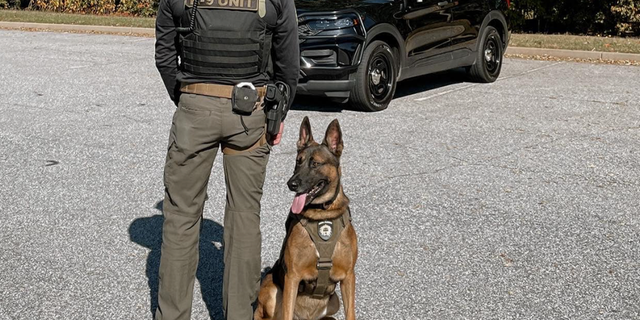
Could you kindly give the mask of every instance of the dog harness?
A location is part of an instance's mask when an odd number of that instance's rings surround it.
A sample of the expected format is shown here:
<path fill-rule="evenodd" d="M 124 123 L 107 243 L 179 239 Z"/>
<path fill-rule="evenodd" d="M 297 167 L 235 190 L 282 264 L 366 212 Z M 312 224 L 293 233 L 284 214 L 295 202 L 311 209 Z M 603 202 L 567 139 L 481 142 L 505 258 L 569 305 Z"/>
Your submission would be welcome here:
<path fill-rule="evenodd" d="M 350 211 L 347 207 L 346 213 L 336 218 L 329 220 L 312 220 L 299 215 L 293 215 L 298 219 L 300 224 L 305 228 L 318 252 L 318 259 L 317 263 L 318 277 L 315 281 L 302 281 L 299 286 L 299 292 L 308 294 L 315 298 L 321 298 L 331 294 L 335 288 L 330 278 L 330 272 L 333 265 L 332 260 L 332 256 L 339 238 L 342 232 L 351 222 L 351 216 Z M 333 288 L 332 292 L 326 292 L 329 287 Z"/>

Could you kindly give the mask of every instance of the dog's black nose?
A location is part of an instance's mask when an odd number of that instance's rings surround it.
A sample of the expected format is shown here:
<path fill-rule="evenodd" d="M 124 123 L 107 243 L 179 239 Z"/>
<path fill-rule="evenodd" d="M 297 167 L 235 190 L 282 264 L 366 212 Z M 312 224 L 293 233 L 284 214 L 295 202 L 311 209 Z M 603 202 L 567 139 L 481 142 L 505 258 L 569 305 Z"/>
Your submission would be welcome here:
<path fill-rule="evenodd" d="M 288 181 L 287 184 L 290 190 L 295 192 L 297 191 L 300 184 L 300 182 L 296 179 L 292 179 Z"/>

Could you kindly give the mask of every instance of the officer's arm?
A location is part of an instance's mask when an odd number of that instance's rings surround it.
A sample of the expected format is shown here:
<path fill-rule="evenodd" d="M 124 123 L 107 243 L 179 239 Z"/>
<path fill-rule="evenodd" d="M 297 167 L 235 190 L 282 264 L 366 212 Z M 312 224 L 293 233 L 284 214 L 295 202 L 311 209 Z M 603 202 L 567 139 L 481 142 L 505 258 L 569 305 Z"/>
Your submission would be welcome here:
<path fill-rule="evenodd" d="M 293 0 L 280 0 L 280 9 L 276 26 L 274 33 L 273 47 L 275 80 L 285 82 L 291 89 L 288 107 L 291 106 L 295 96 L 300 68 L 299 46 L 297 28 L 297 17 L 295 5 Z"/>
<path fill-rule="evenodd" d="M 169 0 L 160 0 L 156 21 L 156 33 L 155 56 L 156 66 L 160 74 L 168 92 L 172 100 L 176 100 L 177 85 L 176 78 L 178 62 L 178 55 L 175 44 L 176 38 L 176 25 L 172 13 L 172 8 Z"/>

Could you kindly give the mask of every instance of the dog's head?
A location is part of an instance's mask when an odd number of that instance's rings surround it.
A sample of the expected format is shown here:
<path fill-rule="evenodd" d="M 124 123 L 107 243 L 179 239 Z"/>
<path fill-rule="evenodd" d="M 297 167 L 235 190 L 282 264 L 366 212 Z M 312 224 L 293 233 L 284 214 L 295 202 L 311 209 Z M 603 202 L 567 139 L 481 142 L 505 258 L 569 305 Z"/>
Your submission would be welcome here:
<path fill-rule="evenodd" d="M 334 119 L 327 128 L 324 139 L 320 145 L 314 141 L 308 117 L 304 117 L 301 125 L 299 139 L 297 143 L 297 155 L 294 173 L 287 183 L 290 190 L 296 193 L 291 209 L 293 213 L 298 214 L 309 204 L 323 204 L 332 201 L 338 195 L 340 184 L 340 158 L 343 148 L 342 134 L 338 120 Z"/>

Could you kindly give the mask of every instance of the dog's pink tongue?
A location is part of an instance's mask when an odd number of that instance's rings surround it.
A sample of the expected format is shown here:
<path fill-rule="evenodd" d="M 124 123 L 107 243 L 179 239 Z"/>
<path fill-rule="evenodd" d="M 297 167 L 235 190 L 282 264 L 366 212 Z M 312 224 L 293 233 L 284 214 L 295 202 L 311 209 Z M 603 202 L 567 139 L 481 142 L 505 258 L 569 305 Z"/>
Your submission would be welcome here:
<path fill-rule="evenodd" d="M 291 211 L 295 214 L 300 214 L 302 211 L 306 202 L 306 198 L 307 194 L 306 193 L 302 193 L 295 196 L 293 203 L 291 207 Z"/>

